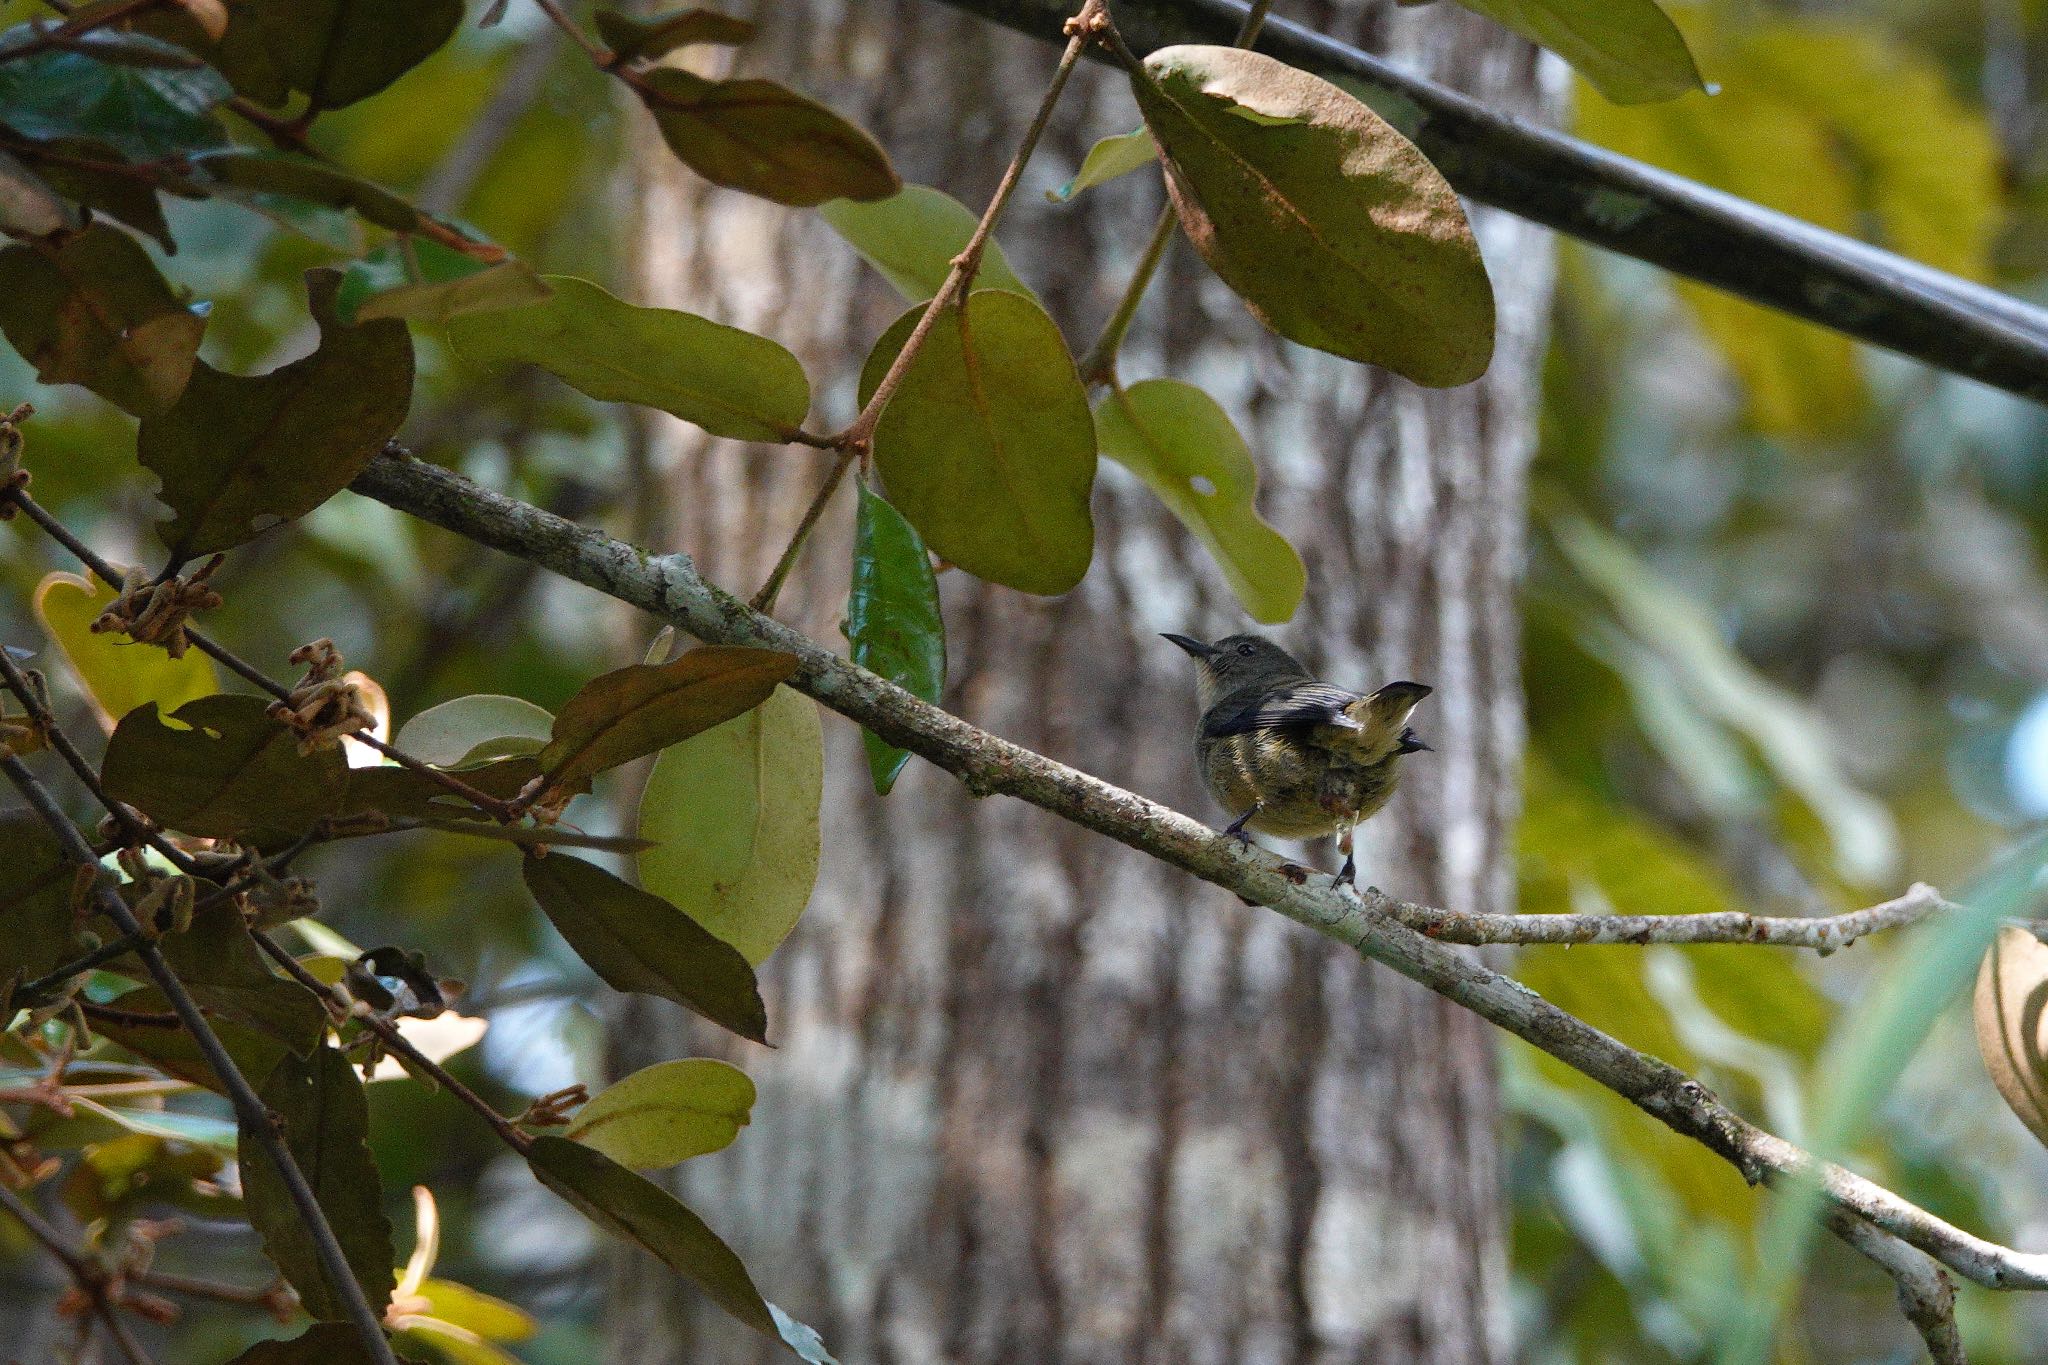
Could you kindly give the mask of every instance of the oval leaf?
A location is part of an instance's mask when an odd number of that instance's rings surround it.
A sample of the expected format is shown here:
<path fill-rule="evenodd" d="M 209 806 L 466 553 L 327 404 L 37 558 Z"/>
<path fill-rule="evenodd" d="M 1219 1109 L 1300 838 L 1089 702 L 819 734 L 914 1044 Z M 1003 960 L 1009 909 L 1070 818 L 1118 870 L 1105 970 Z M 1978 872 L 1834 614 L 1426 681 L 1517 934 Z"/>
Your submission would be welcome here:
<path fill-rule="evenodd" d="M 414 370 L 412 343 L 404 324 L 386 319 L 349 327 L 339 322 L 333 306 L 340 275 L 330 269 L 307 272 L 311 311 L 321 331 L 314 353 L 260 377 L 232 376 L 199 363 L 180 401 L 166 413 L 143 420 L 138 437 L 138 458 L 161 479 L 160 497 L 176 514 L 158 533 L 179 560 L 239 545 L 276 522 L 300 517 L 344 488 L 397 431 L 409 408 Z"/>
<path fill-rule="evenodd" d="M 552 289 L 526 262 L 511 258 L 492 265 L 428 239 L 411 240 L 406 250 L 388 245 L 351 264 L 345 272 L 335 305 L 342 320 L 350 323 L 383 318 L 398 318 L 444 326 L 452 317 L 537 303 L 551 296 Z"/>
<path fill-rule="evenodd" d="M 652 891 L 685 908 L 693 919 L 758 965 L 786 937 L 804 911 L 815 885 L 820 851 L 819 815 L 822 792 L 822 735 L 816 703 L 784 686 L 761 706 L 665 751 L 653 766 L 640 806 L 640 833 L 658 843 L 638 856 L 641 881 Z"/>
<path fill-rule="evenodd" d="M 1705 87 L 1681 31 L 1653 0 L 1458 0 L 1464 7 L 1486 16 L 1563 57 L 1608 99 L 1618 104 L 1636 104 L 1671 99 Z"/>
<path fill-rule="evenodd" d="M 1034 301 L 1007 291 L 976 290 L 965 305 L 946 308 L 881 415 L 874 435 L 873 452 L 891 500 L 938 555 L 985 580 L 1044 596 L 1066 592 L 1081 580 L 1093 555 L 1093 526 L 1089 503 L 1096 467 L 1095 433 L 1084 387 L 1058 328 Z M 860 393 L 864 405 L 923 313 L 919 307 L 902 315 L 876 344 L 862 371 Z"/>
<path fill-rule="evenodd" d="M 712 80 L 679 68 L 663 67 L 640 76 L 633 85 L 655 120 L 665 142 L 677 157 L 709 181 L 791 206 L 810 207 L 835 199 L 875 200 L 894 194 L 902 183 L 883 150 L 869 135 L 831 110 L 775 82 L 758 79 Z"/>
<path fill-rule="evenodd" d="M 194 165 L 214 182 L 250 192 L 272 194 L 354 212 L 372 224 L 400 233 L 416 231 L 425 220 L 420 211 L 379 185 L 344 173 L 324 162 L 276 153 L 228 152 L 195 159 Z"/>
<path fill-rule="evenodd" d="M 819 206 L 819 215 L 910 302 L 922 302 L 934 296 L 950 270 L 952 259 L 964 249 L 976 226 L 978 217 L 953 197 L 929 186 L 907 185 L 890 197 L 869 203 L 839 198 Z M 990 238 L 976 276 L 978 287 L 1006 290 L 1034 298 L 1033 292 L 1015 275 L 997 242 Z"/>
<path fill-rule="evenodd" d="M 396 747 L 427 763 L 444 768 L 469 767 L 494 759 L 538 753 L 548 742 L 555 718 L 545 709 L 519 698 L 488 693 L 456 698 L 416 714 L 401 727 L 393 742 Z"/>
<path fill-rule="evenodd" d="M 242 694 L 216 694 L 187 703 L 170 715 L 182 729 L 165 724 L 156 703 L 148 703 L 124 716 L 109 739 L 100 776 L 108 795 L 137 808 L 164 827 L 197 836 L 263 843 L 299 835 L 338 806 L 349 786 L 350 772 L 338 747 L 300 754 L 295 732 L 268 714 L 265 700 Z"/>
<path fill-rule="evenodd" d="M 926 548 L 914 529 L 888 502 L 861 485 L 858 490 L 858 512 L 847 625 L 853 661 L 905 688 L 925 701 L 937 703 L 943 687 L 946 668 L 945 636 L 937 583 Z M 887 795 L 910 754 L 863 730 L 863 740 L 877 793 Z"/>
<path fill-rule="evenodd" d="M 178 300 L 137 241 L 122 230 L 101 223 L 58 244 L 47 242 L 13 245 L 0 252 L 0 329 L 45 384 L 78 383 L 132 414 L 145 417 L 170 409 L 192 376 L 205 321 Z"/>
<path fill-rule="evenodd" d="M 211 111 L 232 92 L 216 70 L 194 66 L 178 47 L 138 34 L 97 31 L 79 35 L 64 46 L 0 63 L 0 106 L 10 132 L 39 140 L 84 137 L 103 141 L 134 162 L 173 158 L 228 145 L 227 132 Z"/>
<path fill-rule="evenodd" d="M 2025 928 L 2004 926 L 1982 961 L 1975 985 L 1973 1008 L 1976 1037 L 1987 1072 L 2011 1109 L 2044 1146 L 2048 1141 L 2048 1015 L 2048 946 Z"/>
<path fill-rule="evenodd" d="M 1081 192 L 1139 169 L 1153 162 L 1158 157 L 1158 149 L 1148 129 L 1141 127 L 1130 132 L 1102 138 L 1090 148 L 1075 176 L 1059 188 L 1047 192 L 1047 200 L 1057 203 L 1069 201 Z"/>
<path fill-rule="evenodd" d="M 737 646 L 702 646 L 664 665 L 633 665 L 600 676 L 585 684 L 554 719 L 551 739 L 538 760 L 554 784 L 584 782 L 597 773 L 677 744 L 762 704 L 781 682 L 794 672 L 798 659 L 790 653 Z"/>
<path fill-rule="evenodd" d="M 259 3 L 232 3 L 225 30 L 215 42 L 191 19 L 158 23 L 162 31 L 206 58 L 243 94 L 273 106 L 284 104 L 292 91 L 306 93 L 315 109 L 343 107 L 379 92 L 431 55 L 452 36 L 462 17 L 462 0 L 263 0 Z"/>
<path fill-rule="evenodd" d="M 639 1245 L 698 1286 L 735 1318 L 775 1340 L 779 1329 L 740 1259 L 690 1210 L 662 1188 L 589 1147 L 562 1137 L 542 1136 L 536 1138 L 526 1156 L 538 1180 L 601 1227 Z"/>
<path fill-rule="evenodd" d="M 155 702 L 161 711 L 174 712 L 185 703 L 220 691 L 211 659 L 194 649 L 175 659 L 162 649 L 139 646 L 117 633 L 92 633 L 90 626 L 118 596 L 111 587 L 71 574 L 51 573 L 36 588 L 32 602 L 38 618 L 95 705 L 106 728 L 144 703 Z"/>
<path fill-rule="evenodd" d="M 1192 45 L 1162 48 L 1148 56 L 1133 89 L 1148 126 L 1162 149 L 1169 191 L 1183 227 L 1205 259 L 1266 325 L 1290 340 L 1351 359 L 1384 366 L 1425 385 L 1446 386 L 1470 382 L 1486 370 L 1494 343 L 1494 305 L 1483 262 L 1456 194 L 1416 148 L 1364 104 L 1332 84 L 1264 55 L 1232 48 Z"/>
<path fill-rule="evenodd" d="M 488 367 L 527 362 L 547 370 L 590 397 L 659 408 L 719 436 L 744 440 L 785 441 L 798 432 L 810 406 L 810 385 L 797 359 L 776 342 L 681 311 L 630 306 L 589 281 L 567 276 L 544 276 L 553 294 L 543 302 L 478 316 L 456 317 L 448 326 L 449 341 L 463 358 Z"/>
<path fill-rule="evenodd" d="M 1204 545 L 1220 567 L 1239 601 L 1258 622 L 1277 623 L 1291 619 L 1305 592 L 1306 570 L 1294 547 L 1256 513 L 1257 472 L 1248 448 L 1221 406 L 1201 389 L 1178 381 L 1155 378 L 1109 394 L 1096 407 L 1096 422 L 1102 453 L 1137 474 Z"/>
<path fill-rule="evenodd" d="M 285 1144 L 306 1178 L 372 1309 L 380 1311 L 389 1301 L 394 1281 L 391 1224 L 382 1207 L 380 1179 L 368 1149 L 368 1113 L 362 1084 L 351 1064 L 332 1046 L 322 1045 L 307 1062 L 286 1056 L 274 1069 L 259 1091 L 265 1106 L 276 1116 Z M 340 1319 L 347 1315 L 341 1298 L 329 1287 L 303 1218 L 263 1145 L 243 1131 L 238 1154 L 247 1217 L 262 1239 L 264 1251 L 297 1291 L 305 1309 L 317 1319 Z"/>
<path fill-rule="evenodd" d="M 660 1062 L 627 1076 L 596 1095 L 578 1111 L 562 1135 L 599 1150 L 622 1165 L 640 1169 L 664 1168 L 729 1146 L 749 1119 L 757 1091 L 747 1074 L 720 1060 L 690 1058 Z"/>
<path fill-rule="evenodd" d="M 766 1017 L 753 972 L 741 954 L 668 901 L 633 886 L 591 864 L 560 852 L 543 856 L 527 855 L 523 865 L 525 882 L 539 905 L 566 941 L 600 978 L 615 989 L 665 997 L 752 1041 L 765 1042 Z"/>

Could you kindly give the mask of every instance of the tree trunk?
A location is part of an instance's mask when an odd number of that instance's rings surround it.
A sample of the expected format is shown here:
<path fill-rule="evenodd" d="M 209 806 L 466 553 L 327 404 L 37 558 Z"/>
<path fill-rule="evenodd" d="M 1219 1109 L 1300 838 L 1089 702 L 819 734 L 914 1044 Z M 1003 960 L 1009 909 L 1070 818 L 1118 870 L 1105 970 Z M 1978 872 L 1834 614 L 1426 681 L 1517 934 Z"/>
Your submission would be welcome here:
<path fill-rule="evenodd" d="M 974 800 L 949 777 L 914 762 L 888 799 L 870 790 L 856 730 L 828 719 L 824 871 L 806 920 L 762 970 L 778 1052 L 726 1048 L 655 1001 L 625 1008 L 614 1047 L 620 1071 L 691 1051 L 734 1052 L 761 1087 L 753 1122 L 732 1149 L 681 1168 L 683 1193 L 741 1251 L 766 1295 L 820 1330 L 843 1362 L 1494 1362 L 1508 1355 L 1493 1040 L 1468 1014 L 1270 914 L 1016 802 Z M 1443 393 L 1274 342 L 1180 242 L 1126 348 L 1125 378 L 1167 373 L 1203 384 L 1234 413 L 1261 463 L 1263 508 L 1309 563 L 1308 602 L 1279 637 L 1328 676 L 1357 686 L 1410 677 L 1436 686 L 1416 725 L 1433 744 L 1361 845 L 1361 882 L 1475 911 L 1510 908 L 1510 837 L 1522 743 L 1516 591 L 1551 247 L 1544 233 L 1496 214 L 1477 219 L 1500 305 L 1499 349 L 1484 381 Z M 983 727 L 1222 824 L 1193 769 L 1194 684 L 1188 660 L 1154 632 L 1227 633 L 1246 624 L 1206 555 L 1132 478 L 1105 462 L 1097 498 L 1098 557 L 1078 591 L 1046 601 L 943 574 L 952 668 L 945 704 Z M 795 83 L 871 127 L 907 177 L 984 204 L 1051 72 L 1055 51 L 920 0 L 789 0 L 747 6 L 763 24 L 745 67 Z M 638 226 L 638 301 L 678 305 L 776 336 L 802 356 L 821 392 L 820 430 L 850 418 L 852 378 L 868 346 L 903 305 L 816 218 L 704 186 L 648 142 L 623 210 Z M 1092 68 L 1078 74 L 1000 237 L 1079 350 L 1114 302 L 1161 199 L 1156 175 L 1134 176 L 1055 208 L 1039 192 L 1066 179 L 1091 139 L 1137 123 L 1122 81 Z M 815 451 L 738 447 L 671 424 L 649 430 L 646 468 L 674 510 L 657 536 L 742 593 L 762 579 L 825 468 Z M 1294 3 L 1291 16 L 1397 55 L 1509 112 L 1545 118 L 1560 84 L 1528 45 L 1458 10 Z M 615 1263 L 611 1361 L 766 1361 L 776 1355 L 635 1252 Z M 830 639 L 842 616 L 853 517 L 843 490 L 783 596 L 783 617 Z"/>

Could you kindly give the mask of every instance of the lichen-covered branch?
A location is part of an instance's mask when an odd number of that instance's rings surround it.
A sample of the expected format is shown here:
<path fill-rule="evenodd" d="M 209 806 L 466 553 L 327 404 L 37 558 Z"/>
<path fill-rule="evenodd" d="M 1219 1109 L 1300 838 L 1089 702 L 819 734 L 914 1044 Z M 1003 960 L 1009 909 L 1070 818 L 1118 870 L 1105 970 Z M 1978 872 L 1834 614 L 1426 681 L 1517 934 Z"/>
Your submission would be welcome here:
<path fill-rule="evenodd" d="M 1893 1278 L 1901 1312 L 1921 1335 L 1934 1365 L 1968 1365 L 1954 1313 L 1955 1290 L 1947 1273 L 1924 1254 L 1840 1209 L 1829 1209 L 1825 1216 L 1827 1227 L 1851 1247 L 1867 1257 Z"/>
<path fill-rule="evenodd" d="M 655 555 L 399 453 L 380 455 L 352 486 L 356 491 L 484 545 L 518 556 L 652 614 L 703 641 L 775 648 L 799 657 L 790 685 L 952 774 L 977 795 L 1004 794 L 1025 801 L 1270 908 L 1382 963 L 1556 1057 L 1732 1163 L 1752 1183 L 1794 1178 L 1811 1181 L 1827 1204 L 1918 1248 L 1974 1283 L 2001 1289 L 2048 1289 L 2048 1255 L 2019 1252 L 1966 1232 L 1841 1166 L 1826 1162 L 1745 1120 L 1688 1075 L 1615 1039 L 1544 1000 L 1526 987 L 1409 927 L 1395 912 L 1397 902 L 1373 892 L 1361 898 L 1319 875 L 1248 848 L 1173 810 L 992 735 L 850 663 L 705 581 L 685 554 Z"/>
<path fill-rule="evenodd" d="M 1560 914 L 1556 915 L 1476 914 L 1385 900 L 1378 906 L 1426 936 L 1442 942 L 1475 945 L 1510 944 L 1679 944 L 1740 943 L 1813 949 L 1825 955 L 1875 933 L 1907 926 L 1938 912 L 1956 908 L 1929 885 L 1917 883 L 1900 896 L 1871 907 L 1837 914 L 1807 917 L 1764 917 L 1740 911 L 1665 915 Z"/>

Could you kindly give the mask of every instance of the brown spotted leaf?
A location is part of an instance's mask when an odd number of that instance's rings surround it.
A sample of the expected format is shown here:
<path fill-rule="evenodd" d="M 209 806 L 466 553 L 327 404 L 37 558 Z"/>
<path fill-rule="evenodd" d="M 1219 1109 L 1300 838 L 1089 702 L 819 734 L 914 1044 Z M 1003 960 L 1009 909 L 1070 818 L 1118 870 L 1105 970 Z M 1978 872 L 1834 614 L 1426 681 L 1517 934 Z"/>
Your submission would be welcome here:
<path fill-rule="evenodd" d="M 712 80 L 678 68 L 666 67 L 646 73 L 635 86 L 670 148 L 680 160 L 710 181 L 791 206 L 810 207 L 835 199 L 876 200 L 894 194 L 902 185 L 884 150 L 866 133 L 831 110 L 775 82 L 753 78 Z"/>
<path fill-rule="evenodd" d="M 735 646 L 708 646 L 695 649 L 664 665 L 632 665 L 591 679 L 555 716 L 550 743 L 539 753 L 539 763 L 554 785 L 582 782 L 609 768 L 660 751 L 758 706 L 796 668 L 797 657 L 784 652 Z"/>

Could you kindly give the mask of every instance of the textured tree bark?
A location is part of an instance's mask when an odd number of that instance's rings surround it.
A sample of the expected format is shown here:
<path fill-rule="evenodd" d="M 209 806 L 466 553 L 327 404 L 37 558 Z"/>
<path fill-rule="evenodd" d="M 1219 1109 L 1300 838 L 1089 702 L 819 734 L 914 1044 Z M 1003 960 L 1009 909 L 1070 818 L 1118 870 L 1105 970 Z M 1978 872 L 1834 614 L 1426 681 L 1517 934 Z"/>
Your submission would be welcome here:
<path fill-rule="evenodd" d="M 746 1257 L 764 1291 L 856 1362 L 1493 1362 L 1508 1355 L 1492 1043 L 1480 1023 L 1430 994 L 1175 873 L 1016 803 L 974 802 L 948 779 L 913 765 L 888 799 L 871 794 L 856 734 L 828 720 L 824 872 L 806 921 L 762 970 L 778 1050 L 737 1057 L 762 1088 L 753 1123 L 731 1150 L 682 1168 L 683 1193 Z M 1434 745 L 1363 842 L 1362 876 L 1402 895 L 1471 910 L 1506 910 L 1521 737 L 1516 596 L 1537 367 L 1552 274 L 1547 236 L 1512 219 L 1476 219 L 1501 307 L 1499 350 L 1484 381 L 1442 393 L 1273 342 L 1179 244 L 1126 348 L 1125 378 L 1167 373 L 1203 384 L 1236 414 L 1262 465 L 1261 507 L 1308 560 L 1309 601 L 1280 637 L 1332 677 L 1363 685 L 1408 676 L 1437 686 L 1417 723 Z M 1097 499 L 1098 559 L 1081 589 L 1050 602 L 944 575 L 952 670 L 945 705 L 1010 738 L 1192 811 L 1212 811 L 1192 765 L 1193 688 L 1185 658 L 1152 632 L 1225 633 L 1246 623 L 1204 553 L 1134 480 L 1106 463 Z M 875 130 L 907 177 L 983 203 L 1052 70 L 1053 51 L 917 0 L 789 0 L 748 6 L 764 24 L 746 66 L 799 84 Z M 639 301 L 679 305 L 777 336 L 803 357 L 821 393 L 819 429 L 851 417 L 851 381 L 866 348 L 902 306 L 815 218 L 703 186 L 648 143 L 621 209 L 636 225 Z M 1000 238 L 1079 349 L 1112 305 L 1160 200 L 1156 177 L 1133 177 L 1053 208 L 1037 192 L 1066 179 L 1093 137 L 1137 123 L 1128 93 L 1109 72 L 1081 71 Z M 824 469 L 815 451 L 742 449 L 669 424 L 648 431 L 646 466 L 673 508 L 663 539 L 736 591 L 759 584 Z M 1298 3 L 1291 15 L 1403 57 L 1499 107 L 1540 119 L 1553 111 L 1559 81 L 1526 44 L 1468 15 Z M 721 1362 L 772 1356 L 642 1256 L 623 1254 L 611 1282 L 611 1360 Z M 822 636 L 841 619 L 851 536 L 851 493 L 842 493 L 782 599 L 785 618 Z M 623 1008 L 613 1050 L 619 1070 L 723 1045 L 654 1001 Z"/>

